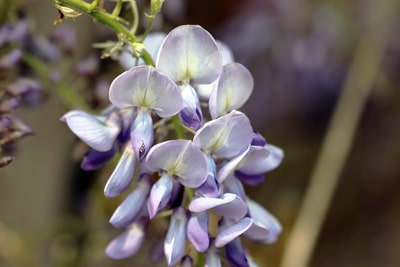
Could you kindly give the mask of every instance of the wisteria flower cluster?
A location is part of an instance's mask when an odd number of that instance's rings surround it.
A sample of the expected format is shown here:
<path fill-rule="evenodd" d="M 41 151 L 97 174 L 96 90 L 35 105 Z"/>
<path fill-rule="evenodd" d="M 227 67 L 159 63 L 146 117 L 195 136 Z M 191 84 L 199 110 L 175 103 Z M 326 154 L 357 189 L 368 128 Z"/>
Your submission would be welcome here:
<path fill-rule="evenodd" d="M 12 149 L 11 145 L 15 143 L 24 137 L 33 134 L 32 130 L 16 112 L 17 108 L 23 105 L 35 105 L 40 101 L 42 90 L 42 86 L 40 82 L 29 76 L 27 67 L 22 65 L 22 59 L 29 43 L 31 49 L 37 47 L 33 42 L 29 42 L 31 34 L 28 22 L 23 18 L 14 23 L 9 22 L 1 25 L 0 30 L 0 168 L 7 165 L 15 158 L 9 155 Z"/>
<path fill-rule="evenodd" d="M 109 243 L 106 252 L 111 258 L 122 259 L 137 253 L 145 239 L 150 223 L 164 219 L 170 222 L 165 236 L 161 237 L 164 241 L 164 256 L 169 266 L 177 264 L 199 264 L 199 256 L 204 252 L 205 266 L 220 267 L 223 251 L 230 266 L 249 266 L 248 253 L 242 246 L 240 236 L 264 243 L 274 242 L 281 231 L 281 226 L 275 217 L 246 195 L 243 185 L 258 185 L 264 181 L 264 173 L 276 168 L 282 160 L 283 152 L 280 148 L 266 143 L 265 139 L 252 128 L 249 118 L 239 110 L 249 98 L 253 89 L 253 79 L 249 71 L 242 65 L 233 61 L 224 45 L 217 41 L 202 27 L 195 25 L 184 25 L 176 28 L 166 35 L 155 49 L 157 54 L 155 67 L 146 65 L 132 66 L 113 80 L 109 89 L 109 99 L 112 105 L 98 116 L 78 110 L 69 111 L 62 119 L 76 135 L 91 148 L 80 165 L 84 170 L 97 169 L 121 150 L 122 154 L 104 189 L 105 196 L 111 198 L 118 196 L 129 188 L 133 188 L 111 216 L 110 222 L 114 227 L 126 229 L 123 233 Z"/>

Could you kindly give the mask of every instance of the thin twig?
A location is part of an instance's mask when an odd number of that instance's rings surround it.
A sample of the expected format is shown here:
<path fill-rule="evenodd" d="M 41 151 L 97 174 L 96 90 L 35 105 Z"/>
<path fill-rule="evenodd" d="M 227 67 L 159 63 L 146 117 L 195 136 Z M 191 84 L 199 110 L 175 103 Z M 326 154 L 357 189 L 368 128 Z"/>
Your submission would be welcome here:
<path fill-rule="evenodd" d="M 397 0 L 385 0 L 383 1 L 370 1 L 369 11 L 366 26 L 359 40 L 355 56 L 341 95 L 329 125 L 327 134 L 311 177 L 311 181 L 300 209 L 299 215 L 289 238 L 283 257 L 281 267 L 306 267 L 309 263 L 317 240 L 344 165 L 352 146 L 353 140 L 363 109 L 374 84 L 376 76 L 380 71 L 379 67 L 392 26 Z"/>

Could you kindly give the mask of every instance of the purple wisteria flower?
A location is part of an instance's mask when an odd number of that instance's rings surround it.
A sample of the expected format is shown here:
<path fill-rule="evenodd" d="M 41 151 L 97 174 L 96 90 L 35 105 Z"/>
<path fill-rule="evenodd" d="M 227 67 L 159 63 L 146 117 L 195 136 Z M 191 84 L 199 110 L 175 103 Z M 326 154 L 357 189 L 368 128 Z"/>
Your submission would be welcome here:
<path fill-rule="evenodd" d="M 95 116 L 86 112 L 78 110 L 73 110 L 64 115 L 61 119 L 62 121 L 67 123 L 72 132 L 90 147 L 97 151 L 103 152 L 111 150 L 118 135 L 120 131 L 120 121 L 118 117 L 113 115 L 109 117 L 101 116 Z"/>
<path fill-rule="evenodd" d="M 158 211 L 165 207 L 171 196 L 172 187 L 174 182 L 178 182 L 188 188 L 195 188 L 203 184 L 206 179 L 208 174 L 206 158 L 197 146 L 194 145 L 191 141 L 185 140 L 171 140 L 153 146 L 146 159 L 146 167 L 151 171 L 159 173 L 161 177 L 153 186 L 150 193 L 148 204 L 148 210 L 150 218 L 153 218 Z"/>
<path fill-rule="evenodd" d="M 178 88 L 173 81 L 153 67 L 145 66 L 141 66 L 132 68 L 115 78 L 110 87 L 109 97 L 111 102 L 117 107 L 121 109 L 126 109 L 131 108 L 137 111 L 136 117 L 131 127 L 131 142 L 137 158 L 142 160 L 152 145 L 154 137 L 153 132 L 153 123 L 151 115 L 152 112 L 163 118 L 173 116 L 181 110 L 182 104 L 182 99 Z"/>
<path fill-rule="evenodd" d="M 231 63 L 223 66 L 223 70 L 215 86 L 215 89 L 211 93 L 209 100 L 209 106 L 211 117 L 215 119 L 230 112 L 230 111 L 238 109 L 247 101 L 251 94 L 253 89 L 254 84 L 253 79 L 249 71 L 242 65 L 238 63 Z"/>
<path fill-rule="evenodd" d="M 222 256 L 233 266 L 250 266 L 247 253 L 241 242 L 242 237 L 263 243 L 274 242 L 282 230 L 278 220 L 266 210 L 247 196 L 243 184 L 257 185 L 264 181 L 264 174 L 276 168 L 282 161 L 284 154 L 281 149 L 266 142 L 265 138 L 254 130 L 248 117 L 239 110 L 250 97 L 255 82 L 246 67 L 233 61 L 233 57 L 229 49 L 215 40 L 206 30 L 196 25 L 184 25 L 176 28 L 166 35 L 159 34 L 154 42 L 145 41 L 151 55 L 157 54 L 156 67 L 135 64 L 140 62 L 129 61 L 126 54 L 119 61 L 130 68 L 114 79 L 109 88 L 109 100 L 113 105 L 98 117 L 82 111 L 71 111 L 62 118 L 74 133 L 91 148 L 82 163 L 84 169 L 95 169 L 119 152 L 121 156 L 105 187 L 105 197 L 116 197 L 129 187 L 133 187 L 109 219 L 115 228 L 125 228 L 124 232 L 109 243 L 106 252 L 111 258 L 122 259 L 136 254 L 144 241 L 149 225 L 158 221 L 167 221 L 166 234 L 160 238 L 159 242 L 163 241 L 163 255 L 168 265 L 191 266 L 199 262 L 192 252 L 204 253 L 205 266 L 222 267 Z M 200 98 L 205 108 L 200 105 Z M 226 256 L 221 255 L 224 249 Z"/>
<path fill-rule="evenodd" d="M 159 51 L 156 64 L 157 69 L 164 73 L 179 85 L 182 93 L 183 101 L 183 106 L 179 114 L 181 120 L 183 124 L 195 130 L 200 129 L 203 118 L 199 98 L 196 92 L 196 87 L 203 84 L 211 84 L 217 79 L 222 70 L 222 56 L 214 39 L 208 32 L 201 27 L 196 25 L 184 25 L 176 28 L 169 33 L 164 40 Z"/>

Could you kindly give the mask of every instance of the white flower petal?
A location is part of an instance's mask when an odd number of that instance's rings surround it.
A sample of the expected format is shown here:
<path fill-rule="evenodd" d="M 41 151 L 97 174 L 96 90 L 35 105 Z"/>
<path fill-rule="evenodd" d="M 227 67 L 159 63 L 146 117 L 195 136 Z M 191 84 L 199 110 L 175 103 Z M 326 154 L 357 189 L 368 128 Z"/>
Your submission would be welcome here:
<path fill-rule="evenodd" d="M 95 116 L 82 111 L 77 110 L 73 110 L 64 115 L 61 120 L 67 123 L 72 132 L 84 142 L 88 145 L 95 150 L 102 152 L 108 151 L 112 149 L 114 142 L 120 131 L 120 129 L 117 125 L 106 124 L 106 117 Z"/>

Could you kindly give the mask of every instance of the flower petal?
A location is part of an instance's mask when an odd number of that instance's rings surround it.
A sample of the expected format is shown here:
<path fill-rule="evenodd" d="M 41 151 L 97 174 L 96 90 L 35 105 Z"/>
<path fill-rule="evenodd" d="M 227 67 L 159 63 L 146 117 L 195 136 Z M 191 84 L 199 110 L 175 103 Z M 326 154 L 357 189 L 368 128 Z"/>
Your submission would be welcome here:
<path fill-rule="evenodd" d="M 237 222 L 227 227 L 223 227 L 223 228 L 219 230 L 215 240 L 215 245 L 217 248 L 225 246 L 227 244 L 245 232 L 251 227 L 253 223 L 253 219 L 252 219 L 248 217 L 243 218 Z"/>
<path fill-rule="evenodd" d="M 110 258 L 117 259 L 123 259 L 132 256 L 137 253 L 141 246 L 143 242 L 145 236 L 143 227 L 140 223 L 136 223 L 131 226 L 124 232 L 110 242 L 106 249 L 106 253 Z"/>
<path fill-rule="evenodd" d="M 210 155 L 206 156 L 208 165 L 208 174 L 207 178 L 204 183 L 197 188 L 195 189 L 196 194 L 202 197 L 218 197 L 220 192 L 219 191 L 219 185 L 215 178 L 216 176 L 216 165 L 214 160 Z"/>
<path fill-rule="evenodd" d="M 116 106 L 121 109 L 133 107 L 139 107 L 143 109 L 151 109 L 161 117 L 168 117 L 177 114 L 180 110 L 182 106 L 182 99 L 180 91 L 176 84 L 166 76 L 151 66 L 138 66 L 124 72 L 114 79 L 110 86 L 109 97 L 111 102 Z"/>
<path fill-rule="evenodd" d="M 279 166 L 279 165 L 283 159 L 284 155 L 283 150 L 275 146 L 267 144 L 263 147 L 255 146 L 251 146 L 250 150 L 244 158 L 240 163 L 238 169 L 241 172 L 248 175 L 255 175 L 264 173 L 272 170 Z"/>
<path fill-rule="evenodd" d="M 125 227 L 133 222 L 137 218 L 140 213 L 142 209 L 149 191 L 151 183 L 151 179 L 150 175 L 142 175 L 140 179 L 136 185 L 134 189 L 124 200 L 118 207 L 115 211 L 110 219 L 110 223 L 115 227 L 119 228 L 121 227 Z"/>
<path fill-rule="evenodd" d="M 162 44 L 158 55 L 156 64 L 157 68 L 169 77 L 176 82 L 181 81 L 191 81 L 197 84 L 205 84 L 210 83 L 216 80 L 222 68 L 222 57 L 219 51 L 216 43 L 213 37 L 208 32 L 198 25 L 184 25 L 176 28 L 169 33 Z"/>
<path fill-rule="evenodd" d="M 200 84 L 196 85 L 196 91 L 198 96 L 201 101 L 208 102 L 211 94 L 213 90 L 214 90 L 218 83 L 218 80 L 217 80 L 212 83 L 208 84 Z"/>
<path fill-rule="evenodd" d="M 100 152 L 93 149 L 90 149 L 86 155 L 84 157 L 80 165 L 83 170 L 89 171 L 97 169 L 102 166 L 105 162 L 111 159 L 114 155 L 116 151 L 116 145 L 114 145 L 111 150 L 103 152 Z"/>
<path fill-rule="evenodd" d="M 191 242 L 195 249 L 199 252 L 205 252 L 209 247 L 210 242 L 208 230 L 208 220 L 209 222 L 208 212 L 206 211 L 207 212 L 192 213 L 191 216 L 188 221 L 187 230 L 187 234 L 188 238 Z"/>
<path fill-rule="evenodd" d="M 172 178 L 168 175 L 165 174 L 152 186 L 147 204 L 148 211 L 150 219 L 152 219 L 160 210 L 166 206 L 171 197 L 171 192 L 173 187 L 173 183 Z"/>
<path fill-rule="evenodd" d="M 211 246 L 207 251 L 206 255 L 205 266 L 203 267 L 221 267 L 221 260 L 217 250 L 214 246 Z"/>
<path fill-rule="evenodd" d="M 150 113 L 147 111 L 140 111 L 132 124 L 131 129 L 130 139 L 137 158 L 140 162 L 144 158 L 150 148 L 153 144 L 154 139 L 153 122 Z"/>
<path fill-rule="evenodd" d="M 265 181 L 265 177 L 264 174 L 250 175 L 245 174 L 239 171 L 235 171 L 234 174 L 235 177 L 245 184 L 252 186 L 256 186 L 261 184 Z"/>
<path fill-rule="evenodd" d="M 240 180 L 236 179 L 235 177 L 231 177 L 225 181 L 223 185 L 223 189 L 225 193 L 232 193 L 238 196 L 242 199 L 246 199 L 244 188 Z"/>
<path fill-rule="evenodd" d="M 95 116 L 82 111 L 77 110 L 73 110 L 65 114 L 61 119 L 63 121 L 67 123 L 72 132 L 84 142 L 92 148 L 98 151 L 102 152 L 109 151 L 112 147 L 120 130 L 118 126 L 112 124 L 106 125 L 106 117 Z"/>
<path fill-rule="evenodd" d="M 233 173 L 236 168 L 241 161 L 246 155 L 248 152 L 250 148 L 250 145 L 247 149 L 235 157 L 226 162 L 218 171 L 217 174 L 217 180 L 219 183 L 223 183 L 228 177 L 233 176 Z"/>
<path fill-rule="evenodd" d="M 248 238 L 266 243 L 271 243 L 275 242 L 278 236 L 281 232 L 282 228 L 278 220 L 270 213 L 257 203 L 249 198 L 246 199 L 249 209 L 249 215 L 253 218 L 254 222 L 253 227 L 244 235 Z"/>
<path fill-rule="evenodd" d="M 109 198 L 118 196 L 121 193 L 129 186 L 134 176 L 135 164 L 135 155 L 130 145 L 127 145 L 118 163 L 110 177 L 107 182 L 105 186 L 104 192 L 105 196 Z"/>
<path fill-rule="evenodd" d="M 234 62 L 234 58 L 232 50 L 230 49 L 228 45 L 223 42 L 219 40 L 216 40 L 217 46 L 222 56 L 223 60 L 223 65 L 225 65 Z"/>
<path fill-rule="evenodd" d="M 207 210 L 212 209 L 217 213 L 223 216 L 237 220 L 241 218 L 247 214 L 247 206 L 243 199 L 234 194 L 230 193 L 226 193 L 220 198 L 214 198 L 202 197 L 194 198 L 189 205 L 189 210 L 193 212 L 202 212 Z"/>
<path fill-rule="evenodd" d="M 251 145 L 256 146 L 260 146 L 262 147 L 266 145 L 266 141 L 264 137 L 259 133 L 256 131 L 253 132 L 253 137 Z"/>
<path fill-rule="evenodd" d="M 164 252 L 167 260 L 168 266 L 172 266 L 180 261 L 184 254 L 185 250 L 187 223 L 187 215 L 185 210 L 181 206 L 175 210 L 173 215 L 171 216 L 171 220 L 169 228 L 165 239 L 164 248 Z"/>
<path fill-rule="evenodd" d="M 228 243 L 225 247 L 226 256 L 231 266 L 242 267 L 250 267 L 250 266 L 246 257 L 246 254 L 242 246 L 241 242 L 239 238 L 235 238 L 232 242 Z"/>
<path fill-rule="evenodd" d="M 243 151 L 250 145 L 252 138 L 253 131 L 249 119 L 242 112 L 236 111 L 232 111 L 231 113 L 219 118 L 208 122 L 199 130 L 198 130 L 193 139 L 194 143 L 207 153 L 212 153 L 213 156 L 224 158 L 231 158 Z"/>
<path fill-rule="evenodd" d="M 208 174 L 207 162 L 204 155 L 197 146 L 193 144 L 193 142 L 186 140 L 170 140 L 153 146 L 150 150 L 146 158 L 146 167 L 151 171 L 156 171 L 163 170 L 176 177 L 181 184 L 187 187 L 195 188 L 203 184 L 206 179 Z"/>
<path fill-rule="evenodd" d="M 224 115 L 228 113 L 233 110 L 238 109 L 247 101 L 251 94 L 253 90 L 254 84 L 253 78 L 250 72 L 242 65 L 238 63 L 231 63 L 224 66 L 221 74 L 218 80 L 218 83 L 215 88 L 211 93 L 209 102 L 210 114 L 213 119 Z"/>
<path fill-rule="evenodd" d="M 183 103 L 182 108 L 179 113 L 180 119 L 184 125 L 192 129 L 197 130 L 201 127 L 202 119 L 202 113 L 198 96 L 192 86 L 188 85 L 184 85 L 182 89 L 182 93 Z"/>

